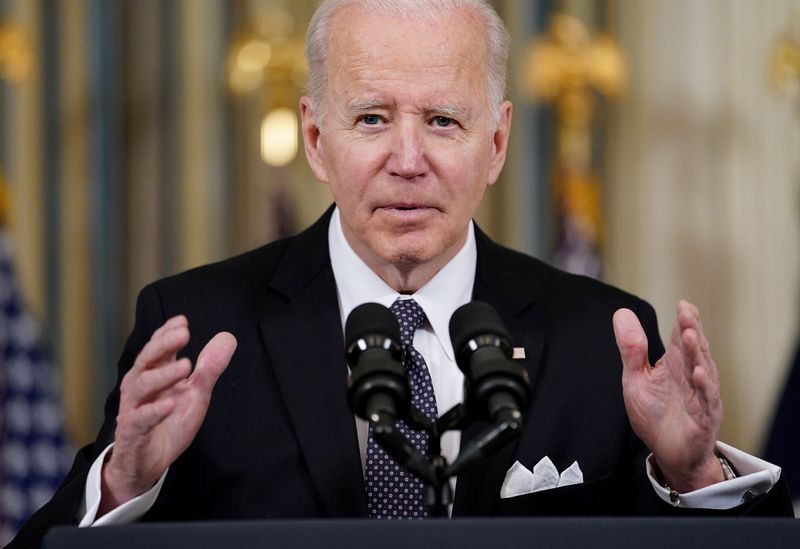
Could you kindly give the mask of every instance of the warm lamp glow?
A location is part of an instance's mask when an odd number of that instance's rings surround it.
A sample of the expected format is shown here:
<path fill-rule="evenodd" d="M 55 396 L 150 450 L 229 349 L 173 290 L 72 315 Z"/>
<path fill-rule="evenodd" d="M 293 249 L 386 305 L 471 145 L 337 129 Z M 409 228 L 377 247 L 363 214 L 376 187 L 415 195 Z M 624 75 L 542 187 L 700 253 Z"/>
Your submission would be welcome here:
<path fill-rule="evenodd" d="M 263 40 L 251 40 L 242 46 L 236 57 L 236 62 L 239 68 L 246 72 L 260 72 L 268 65 L 272 52 L 270 44 Z"/>
<path fill-rule="evenodd" d="M 269 63 L 272 56 L 272 50 L 270 45 L 267 41 L 259 39 L 250 39 L 235 46 L 229 55 L 228 68 L 229 85 L 234 92 L 244 94 L 253 92 L 259 89 L 264 81 L 264 71 Z"/>
<path fill-rule="evenodd" d="M 11 23 L 2 23 L 0 27 L 0 79 L 5 78 L 14 83 L 23 82 L 33 70 L 33 59 L 29 42 L 26 36 L 21 28 Z"/>
<path fill-rule="evenodd" d="M 263 160 L 271 166 L 280 167 L 288 164 L 296 157 L 298 146 L 298 122 L 296 113 L 290 108 L 277 108 L 269 112 L 264 118 L 261 125 L 261 152 Z"/>

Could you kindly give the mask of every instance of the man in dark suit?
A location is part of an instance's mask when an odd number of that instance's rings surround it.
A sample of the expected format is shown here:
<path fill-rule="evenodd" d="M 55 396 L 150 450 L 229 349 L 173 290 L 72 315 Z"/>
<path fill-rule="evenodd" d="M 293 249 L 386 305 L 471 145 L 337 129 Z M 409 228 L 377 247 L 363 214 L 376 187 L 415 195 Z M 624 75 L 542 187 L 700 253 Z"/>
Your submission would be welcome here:
<path fill-rule="evenodd" d="M 482 1 L 444 2 L 405 0 L 394 7 L 349 0 L 324 2 L 308 29 L 309 93 L 301 102 L 305 151 L 317 179 L 330 186 L 336 206 L 304 233 L 233 259 L 162 280 L 141 291 L 135 325 L 119 363 L 119 384 L 108 399 L 105 421 L 95 444 L 83 449 L 61 490 L 20 535 L 20 543 L 31 542 L 51 524 L 227 518 L 376 516 L 365 488 L 370 434 L 347 407 L 342 321 L 358 302 L 414 298 L 427 315 L 413 339 L 427 363 L 439 411 L 462 397 L 445 322 L 456 307 L 471 298 L 494 304 L 507 326 L 531 380 L 532 400 L 521 439 L 457 481 L 453 515 L 546 514 L 646 514 L 687 507 L 755 514 L 786 513 L 785 492 L 775 488 L 779 470 L 716 442 L 722 415 L 717 375 L 696 307 L 681 301 L 668 347 L 661 346 L 652 309 L 641 300 L 595 281 L 565 274 L 493 243 L 470 222 L 487 186 L 494 184 L 505 161 L 512 107 L 503 97 L 508 36 L 493 10 Z M 539 464 L 558 473 L 570 468 L 573 481 L 544 490 L 519 490 L 520 476 L 543 477 Z M 461 435 L 465 442 L 475 436 L 472 428 Z"/>

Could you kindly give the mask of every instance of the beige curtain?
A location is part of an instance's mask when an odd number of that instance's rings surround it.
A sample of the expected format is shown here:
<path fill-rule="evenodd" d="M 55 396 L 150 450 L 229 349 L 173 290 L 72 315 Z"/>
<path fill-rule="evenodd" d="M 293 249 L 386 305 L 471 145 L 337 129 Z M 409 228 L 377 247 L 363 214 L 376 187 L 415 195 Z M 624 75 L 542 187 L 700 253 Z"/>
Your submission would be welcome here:
<path fill-rule="evenodd" d="M 607 200 L 610 234 L 607 260 L 609 280 L 648 298 L 658 310 L 663 337 L 668 337 L 677 300 L 683 296 L 699 304 L 722 379 L 725 408 L 723 438 L 750 451 L 759 451 L 798 331 L 800 236 L 800 121 L 797 104 L 771 90 L 768 78 L 771 47 L 800 7 L 798 0 L 755 2 L 748 0 L 621 0 L 612 4 L 612 25 L 631 61 L 631 82 L 627 98 L 613 110 Z"/>

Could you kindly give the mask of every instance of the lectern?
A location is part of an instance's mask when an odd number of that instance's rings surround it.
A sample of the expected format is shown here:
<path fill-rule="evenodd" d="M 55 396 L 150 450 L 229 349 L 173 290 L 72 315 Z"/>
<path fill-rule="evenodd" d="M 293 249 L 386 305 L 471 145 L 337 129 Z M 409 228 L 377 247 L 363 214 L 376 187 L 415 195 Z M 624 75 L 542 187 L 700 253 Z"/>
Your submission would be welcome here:
<path fill-rule="evenodd" d="M 739 548 L 799 548 L 800 544 L 800 521 L 792 519 L 706 518 L 549 518 L 527 519 L 469 519 L 406 521 L 338 520 L 199 522 L 140 524 L 82 529 L 58 527 L 47 534 L 44 545 L 46 549 L 91 549 L 112 547 L 116 549 L 173 549 L 177 547 L 200 549 L 302 548 L 327 547 L 386 549 L 455 548 L 459 549 L 516 548 L 567 548 L 706 549 L 710 547 Z"/>

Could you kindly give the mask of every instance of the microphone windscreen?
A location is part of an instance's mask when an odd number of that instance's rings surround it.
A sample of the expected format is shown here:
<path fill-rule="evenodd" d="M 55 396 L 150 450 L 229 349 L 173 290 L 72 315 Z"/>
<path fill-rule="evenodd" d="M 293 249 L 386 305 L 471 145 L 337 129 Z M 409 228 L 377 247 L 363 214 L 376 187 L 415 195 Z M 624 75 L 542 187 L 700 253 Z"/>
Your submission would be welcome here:
<path fill-rule="evenodd" d="M 386 307 L 377 303 L 365 303 L 353 309 L 346 321 L 345 328 L 345 340 L 348 348 L 359 339 L 372 335 L 383 335 L 397 342 L 400 342 L 400 334 L 399 325 L 393 313 Z"/>
<path fill-rule="evenodd" d="M 455 353 L 459 354 L 468 341 L 482 335 L 493 335 L 498 336 L 509 342 L 511 338 L 497 311 L 487 303 L 479 301 L 473 301 L 458 308 L 451 317 L 449 328 L 452 342 Z"/>

